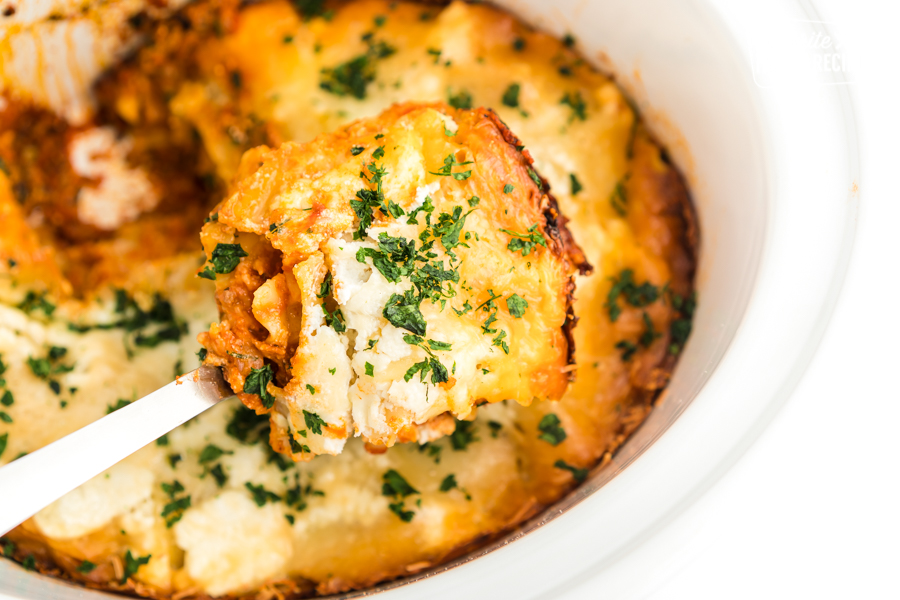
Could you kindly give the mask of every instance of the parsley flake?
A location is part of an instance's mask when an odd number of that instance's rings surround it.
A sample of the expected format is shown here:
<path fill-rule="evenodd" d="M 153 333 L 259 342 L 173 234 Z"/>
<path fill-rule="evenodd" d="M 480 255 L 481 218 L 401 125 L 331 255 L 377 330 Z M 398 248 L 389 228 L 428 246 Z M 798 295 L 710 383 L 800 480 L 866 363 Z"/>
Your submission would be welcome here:
<path fill-rule="evenodd" d="M 304 420 L 306 427 L 316 435 L 321 435 L 323 426 L 327 427 L 327 423 L 316 413 L 303 410 Z"/>
<path fill-rule="evenodd" d="M 123 568 L 123 575 L 120 580 L 120 584 L 125 584 L 129 578 L 136 574 L 139 568 L 143 565 L 148 564 L 152 555 L 134 557 L 130 549 L 126 553 Z"/>
<path fill-rule="evenodd" d="M 546 239 L 541 232 L 535 231 L 539 225 L 535 224 L 527 229 L 526 233 L 520 233 L 505 229 L 500 229 L 500 231 L 514 237 L 507 245 L 507 249 L 515 253 L 521 251 L 523 257 L 528 257 L 538 244 L 546 248 L 547 244 Z"/>
<path fill-rule="evenodd" d="M 569 177 L 570 179 L 570 192 L 573 197 L 583 190 L 583 186 L 577 177 L 575 173 L 570 173 Z"/>
<path fill-rule="evenodd" d="M 528 302 L 517 294 L 512 294 L 506 301 L 509 312 L 514 318 L 521 318 L 523 317 L 528 306 Z"/>
<path fill-rule="evenodd" d="M 471 95 L 468 91 L 462 90 L 455 94 L 448 94 L 448 104 L 457 109 L 471 109 L 473 105 L 473 100 Z"/>
<path fill-rule="evenodd" d="M 455 488 L 458 488 L 458 484 L 455 478 L 455 475 L 451 473 L 446 476 L 442 481 L 439 487 L 439 491 L 443 492 L 447 492 Z"/>
<path fill-rule="evenodd" d="M 263 485 L 255 485 L 250 482 L 245 482 L 245 487 L 251 494 L 254 501 L 258 507 L 263 507 L 268 502 L 276 502 L 281 501 L 282 497 L 270 491 L 265 489 Z"/>
<path fill-rule="evenodd" d="M 635 284 L 633 269 L 624 269 L 617 278 L 610 278 L 613 283 L 607 296 L 604 306 L 608 311 L 610 319 L 613 323 L 617 320 L 622 310 L 618 303 L 618 297 L 623 296 L 629 305 L 639 308 L 644 307 L 656 301 L 659 297 L 659 289 L 648 281 L 640 285 Z"/>
<path fill-rule="evenodd" d="M 241 258 L 247 257 L 248 255 L 239 244 L 230 244 L 218 243 L 213 251 L 211 255 L 210 261 L 213 265 L 214 272 L 220 274 L 226 274 L 231 272 L 236 268 L 239 263 Z"/>
<path fill-rule="evenodd" d="M 76 571 L 83 574 L 87 574 L 91 572 L 96 568 L 96 564 L 88 560 L 83 560 L 80 565 L 76 567 Z"/>
<path fill-rule="evenodd" d="M 561 426 L 561 422 L 557 415 L 553 413 L 547 413 L 538 424 L 538 428 L 541 433 L 538 438 L 555 446 L 559 444 L 566 439 L 567 435 L 565 431 Z"/>
<path fill-rule="evenodd" d="M 264 407 L 270 409 L 274 405 L 275 397 L 267 389 L 268 383 L 272 382 L 274 378 L 274 374 L 271 365 L 266 365 L 259 369 L 252 368 L 244 383 L 243 393 L 250 394 L 255 394 L 259 396 Z"/>
<path fill-rule="evenodd" d="M 571 124 L 576 118 L 582 121 L 586 121 L 586 112 L 587 106 L 580 91 L 573 92 L 575 93 L 567 92 L 560 101 L 560 104 L 569 106 L 572 111 L 568 121 Z"/>
<path fill-rule="evenodd" d="M 509 85 L 507 89 L 504 92 L 501 99 L 503 105 L 512 108 L 519 108 L 519 98 L 521 87 L 517 82 Z"/>
<path fill-rule="evenodd" d="M 588 477 L 588 469 L 578 468 L 568 464 L 560 458 L 554 463 L 554 467 L 563 470 L 569 471 L 576 482 L 582 482 Z"/>

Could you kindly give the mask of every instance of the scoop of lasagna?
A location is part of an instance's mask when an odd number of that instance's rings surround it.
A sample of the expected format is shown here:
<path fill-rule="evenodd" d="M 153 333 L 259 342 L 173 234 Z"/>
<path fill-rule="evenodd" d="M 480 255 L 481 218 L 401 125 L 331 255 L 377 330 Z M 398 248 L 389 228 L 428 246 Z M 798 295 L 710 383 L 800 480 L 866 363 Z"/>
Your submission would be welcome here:
<path fill-rule="evenodd" d="M 231 195 L 216 208 L 201 232 L 208 261 L 199 274 L 215 280 L 221 320 L 200 336 L 208 364 L 224 367 L 227 380 L 249 408 L 270 413 L 272 447 L 299 460 L 341 452 L 347 438 L 355 434 L 377 448 L 410 441 L 425 442 L 455 431 L 455 419 L 470 419 L 477 405 L 511 399 L 525 405 L 535 400 L 558 400 L 566 390 L 572 372 L 571 307 L 575 270 L 589 268 L 571 240 L 546 184 L 532 168 L 530 155 L 493 112 L 412 103 L 394 106 L 375 118 L 362 120 L 306 144 L 286 143 L 276 150 L 260 147 L 245 153 Z"/>

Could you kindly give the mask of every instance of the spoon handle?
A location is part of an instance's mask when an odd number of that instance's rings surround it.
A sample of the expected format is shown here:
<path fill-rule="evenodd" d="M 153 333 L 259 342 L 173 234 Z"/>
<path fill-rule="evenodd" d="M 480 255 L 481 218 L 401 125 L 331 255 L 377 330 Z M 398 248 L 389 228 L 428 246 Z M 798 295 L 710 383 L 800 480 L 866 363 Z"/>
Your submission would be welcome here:
<path fill-rule="evenodd" d="M 233 394 L 216 367 L 202 367 L 182 376 L 162 388 L 48 445 L 0 468 L 0 535 L 9 531 L 54 501 L 163 435 Z"/>

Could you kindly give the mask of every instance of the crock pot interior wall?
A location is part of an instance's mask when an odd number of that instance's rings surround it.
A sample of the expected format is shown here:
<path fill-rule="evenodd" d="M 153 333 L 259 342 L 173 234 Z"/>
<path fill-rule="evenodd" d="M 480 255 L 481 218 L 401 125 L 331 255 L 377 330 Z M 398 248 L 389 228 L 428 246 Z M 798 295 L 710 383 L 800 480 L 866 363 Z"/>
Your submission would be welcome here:
<path fill-rule="evenodd" d="M 662 403 L 607 467 L 596 473 L 578 491 L 518 532 L 483 550 L 414 578 L 420 580 L 476 558 L 533 530 L 598 489 L 630 463 L 667 429 L 701 388 L 725 352 L 740 323 L 750 295 L 762 247 L 767 211 L 767 170 L 752 86 L 748 84 L 746 66 L 733 51 L 729 36 L 707 6 L 701 2 L 661 0 L 501 0 L 497 3 L 540 28 L 559 35 L 574 33 L 585 56 L 606 70 L 612 69 L 621 85 L 633 96 L 654 135 L 671 150 L 672 157 L 687 176 L 700 221 L 701 253 L 697 282 L 699 302 L 692 335 Z M 84 600 L 106 595 L 24 572 L 4 560 L 0 566 L 0 591 L 21 598 Z M 383 592 L 407 584 L 408 580 L 382 586 Z"/>

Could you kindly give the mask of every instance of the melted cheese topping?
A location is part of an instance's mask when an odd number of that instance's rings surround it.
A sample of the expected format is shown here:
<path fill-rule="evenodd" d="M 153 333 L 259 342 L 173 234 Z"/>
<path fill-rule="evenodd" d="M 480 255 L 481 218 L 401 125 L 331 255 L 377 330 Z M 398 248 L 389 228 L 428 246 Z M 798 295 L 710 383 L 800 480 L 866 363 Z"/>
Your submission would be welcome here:
<path fill-rule="evenodd" d="M 274 147 L 284 141 L 306 142 L 353 119 L 374 116 L 396 101 L 464 101 L 494 108 L 524 142 L 571 222 L 569 226 L 596 272 L 578 279 L 575 309 L 582 319 L 575 331 L 577 379 L 558 403 L 498 403 L 480 408 L 473 422 L 432 422 L 417 431 L 421 442 L 448 430 L 452 435 L 426 444 L 399 444 L 378 455 L 367 452 L 361 440 L 348 439 L 340 456 L 321 456 L 307 463 L 292 463 L 268 450 L 269 428 L 238 402 L 224 402 L 126 460 L 121 467 L 154 473 L 151 495 L 84 503 L 93 493 L 119 493 L 94 481 L 10 534 L 20 561 L 41 544 L 51 547 L 60 570 L 76 581 L 159 596 L 258 593 L 259 599 L 287 593 L 328 593 L 363 587 L 440 564 L 452 551 L 523 521 L 576 485 L 572 469 L 588 468 L 607 457 L 645 417 L 670 368 L 671 323 L 685 315 L 660 299 L 638 308 L 618 298 L 622 313 L 612 322 L 607 303 L 614 279 L 630 268 L 635 281 L 689 295 L 692 264 L 683 214 L 684 190 L 676 172 L 640 128 L 619 90 L 558 40 L 529 30 L 510 16 L 488 6 L 456 3 L 444 8 L 373 0 L 338 6 L 331 19 L 298 17 L 288 1 L 272 1 L 237 10 L 196 7 L 197 22 L 215 32 L 202 42 L 192 80 L 177 81 L 173 94 L 152 93 L 158 64 L 153 53 L 181 42 L 182 30 L 172 26 L 122 72 L 121 86 L 106 108 L 132 124 L 149 114 L 183 123 L 159 108 L 158 98 L 200 132 L 207 152 L 197 169 L 214 168 L 226 180 L 238 172 L 240 157 L 262 128 Z M 67 324 L 112 323 L 121 318 L 112 290 L 84 285 L 86 301 L 72 300 L 59 267 L 59 252 L 34 231 L 0 171 L 0 355 L 6 368 L 2 376 L 15 401 L 0 408 L 13 422 L 0 421 L 3 464 L 102 416 L 121 399 L 140 397 L 197 365 L 195 335 L 217 319 L 212 283 L 194 276 L 204 257 L 165 251 L 172 220 L 164 228 L 139 220 L 85 255 L 110 266 L 125 248 L 142 248 L 140 268 L 104 268 L 100 281 L 113 280 L 147 312 L 160 292 L 190 329 L 177 340 L 143 348 L 122 328 L 73 331 Z M 363 97 L 336 95 L 320 88 L 322 73 L 370 51 L 365 34 L 394 47 L 395 53 L 375 60 Z M 371 268 L 330 247 L 330 272 L 341 281 L 337 298 L 363 316 Z M 59 364 L 74 369 L 56 374 L 61 394 L 33 372 L 27 359 L 47 357 L 52 345 L 69 349 Z M 397 333 L 383 326 L 379 352 L 393 360 L 408 359 Z M 120 587 L 126 550 L 151 559 Z M 259 311 L 263 337 L 284 335 L 277 320 Z M 26 294 L 45 291 L 56 309 L 48 316 Z M 191 503 L 174 523 L 165 507 L 188 496 Z M 360 366 L 333 362 L 341 387 Z M 426 181 L 408 192 L 420 202 L 438 191 Z M 339 361 L 325 336 L 310 352 Z M 261 292 L 260 308 L 281 292 L 277 280 Z M 185 488 L 173 497 L 160 486 L 177 481 Z M 85 559 L 98 566 L 86 574 L 76 570 Z M 636 351 L 625 361 L 621 342 L 631 343 Z M 315 320 L 307 331 L 329 331 Z M 647 318 L 660 338 L 647 334 Z M 518 83 L 517 108 L 510 91 Z M 393 394 L 410 396 L 399 384 Z"/>

